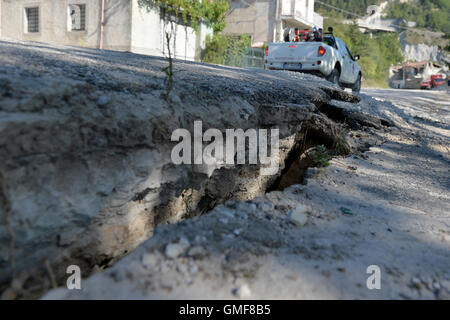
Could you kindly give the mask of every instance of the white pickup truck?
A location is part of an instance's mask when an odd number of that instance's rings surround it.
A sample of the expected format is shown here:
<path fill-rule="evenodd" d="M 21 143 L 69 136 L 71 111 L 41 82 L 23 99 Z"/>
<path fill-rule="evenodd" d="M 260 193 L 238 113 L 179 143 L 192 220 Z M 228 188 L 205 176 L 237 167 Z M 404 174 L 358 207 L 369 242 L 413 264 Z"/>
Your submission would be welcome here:
<path fill-rule="evenodd" d="M 357 62 L 359 55 L 353 56 L 351 52 L 343 41 L 335 36 L 331 33 L 324 36 L 317 41 L 291 42 L 269 43 L 266 49 L 265 64 L 266 69 L 273 70 L 285 70 L 296 71 L 315 74 L 323 77 L 341 87 L 346 87 L 351 88 L 353 92 L 359 92 L 361 87 L 361 82 L 362 74 L 361 69 Z"/>

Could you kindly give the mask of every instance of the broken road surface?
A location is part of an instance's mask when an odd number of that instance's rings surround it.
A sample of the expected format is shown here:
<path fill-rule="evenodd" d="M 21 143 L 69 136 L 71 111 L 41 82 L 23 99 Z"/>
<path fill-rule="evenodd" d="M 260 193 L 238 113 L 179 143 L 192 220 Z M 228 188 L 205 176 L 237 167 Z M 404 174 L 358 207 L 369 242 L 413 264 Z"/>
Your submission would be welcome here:
<path fill-rule="evenodd" d="M 248 202 L 228 202 L 202 217 L 157 229 L 155 236 L 110 270 L 93 275 L 86 281 L 82 292 L 69 292 L 63 288 L 51 292 L 44 298 L 124 298 L 153 299 L 157 298 L 280 299 L 450 299 L 450 291 L 450 100 L 447 92 L 418 92 L 412 99 L 394 90 L 365 90 L 365 93 L 394 103 L 374 111 L 375 116 L 381 113 L 395 121 L 397 128 L 383 132 L 368 132 L 364 134 L 377 135 L 377 141 L 367 152 L 331 161 L 331 165 L 324 169 L 310 169 L 306 185 L 294 185 L 281 192 L 275 191 Z M 379 266 L 381 271 L 381 290 L 368 290 L 366 283 L 371 273 L 367 273 L 367 268 L 372 265 Z M 180 251 L 175 255 L 167 254 L 169 246 L 180 246 Z"/>
<path fill-rule="evenodd" d="M 0 184 L 2 188 L 1 213 L 9 224 L 0 229 L 1 241 L 0 280 L 7 281 L 12 260 L 17 268 L 17 278 L 3 292 L 3 298 L 40 297 L 47 299 L 162 299 L 166 298 L 309 299 L 409 299 L 450 299 L 450 154 L 449 97 L 446 92 L 430 92 L 433 98 L 401 99 L 398 92 L 369 90 L 356 97 L 314 76 L 285 72 L 274 72 L 181 62 L 175 61 L 175 86 L 168 99 L 163 99 L 165 60 L 130 54 L 40 44 L 36 47 L 26 43 L 2 41 L 0 58 L 2 154 Z M 344 157 L 335 156 L 325 168 L 307 168 L 303 180 L 283 189 L 267 192 L 272 181 L 257 178 L 251 168 L 209 171 L 196 176 L 196 187 L 185 183 L 185 170 L 171 166 L 164 157 L 171 150 L 165 140 L 179 123 L 193 121 L 202 117 L 207 126 L 220 128 L 278 125 L 283 127 L 283 147 L 293 150 L 303 122 L 312 123 L 322 139 L 329 138 L 336 128 L 345 127 L 345 138 L 352 152 Z M 82 263 L 82 290 L 50 289 L 52 278 L 62 287 L 67 265 Z M 381 289 L 367 289 L 368 266 L 380 267 Z M 188 187 L 199 192 L 199 200 L 190 206 L 183 200 Z M 241 191 L 247 180 L 253 188 Z M 43 264 L 45 271 L 30 268 Z M 236 188 L 228 190 L 224 187 L 234 183 Z M 48 264 L 40 262 L 58 256 Z M 213 193 L 217 202 L 208 198 Z"/>

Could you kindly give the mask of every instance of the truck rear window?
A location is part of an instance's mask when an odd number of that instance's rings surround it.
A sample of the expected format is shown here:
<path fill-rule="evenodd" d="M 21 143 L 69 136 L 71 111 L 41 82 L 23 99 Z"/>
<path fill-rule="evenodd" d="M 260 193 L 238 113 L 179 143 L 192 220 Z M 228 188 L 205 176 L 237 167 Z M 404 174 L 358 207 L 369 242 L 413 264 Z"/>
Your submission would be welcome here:
<path fill-rule="evenodd" d="M 337 49 L 336 43 L 334 37 L 329 36 L 325 36 L 323 42 L 330 46 L 335 48 Z"/>

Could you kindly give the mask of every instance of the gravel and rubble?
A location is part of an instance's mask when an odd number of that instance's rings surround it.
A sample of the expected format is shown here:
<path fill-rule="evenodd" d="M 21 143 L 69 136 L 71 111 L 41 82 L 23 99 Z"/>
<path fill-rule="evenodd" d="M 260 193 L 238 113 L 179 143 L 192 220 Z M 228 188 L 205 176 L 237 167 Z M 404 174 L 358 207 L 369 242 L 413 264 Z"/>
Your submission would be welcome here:
<path fill-rule="evenodd" d="M 395 298 L 450 299 L 450 280 L 449 121 L 411 115 L 402 103 L 376 100 L 364 94 L 352 95 L 317 77 L 295 73 L 252 70 L 175 61 L 174 91 L 165 97 L 164 59 L 125 53 L 1 40 L 0 45 L 0 152 L 1 215 L 8 223 L 0 228 L 0 276 L 8 280 L 13 245 L 17 270 L 22 272 L 3 293 L 3 298 L 17 298 L 41 295 L 49 288 L 52 275 L 64 279 L 67 265 L 82 264 L 82 290 L 55 289 L 45 294 L 44 299 L 187 299 L 298 299 Z M 205 128 L 250 128 L 279 126 L 283 161 L 307 134 L 301 135 L 303 122 L 313 126 L 312 143 L 334 145 L 343 139 L 351 151 L 348 157 L 334 157 L 326 168 L 307 168 L 305 179 L 283 189 L 266 192 L 278 177 L 262 177 L 255 174 L 257 168 L 208 168 L 192 177 L 187 169 L 170 165 L 170 134 L 176 127 L 189 127 L 195 119 L 202 119 Z M 370 290 L 366 287 L 367 269 L 372 264 L 381 268 L 381 290 Z M 443 92 L 435 97 L 449 100 Z"/>

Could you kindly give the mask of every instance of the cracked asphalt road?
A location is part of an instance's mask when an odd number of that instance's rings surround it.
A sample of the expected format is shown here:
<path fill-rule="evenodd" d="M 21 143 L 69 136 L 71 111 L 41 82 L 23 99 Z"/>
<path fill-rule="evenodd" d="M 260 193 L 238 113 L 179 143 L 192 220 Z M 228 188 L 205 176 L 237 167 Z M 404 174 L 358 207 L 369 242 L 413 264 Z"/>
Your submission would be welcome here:
<path fill-rule="evenodd" d="M 110 269 L 89 277 L 84 283 L 84 289 L 78 292 L 57 289 L 46 295 L 45 299 L 66 298 L 79 298 L 198 299 L 248 298 L 253 299 L 450 299 L 450 170 L 449 97 L 446 92 L 426 92 L 366 89 L 361 96 L 360 110 L 370 114 L 383 115 L 393 120 L 397 126 L 388 130 L 367 130 L 350 132 L 356 138 L 372 137 L 374 142 L 368 151 L 345 158 L 334 158 L 326 169 L 309 168 L 306 185 L 294 185 L 282 191 L 274 191 L 253 200 L 244 202 L 229 201 L 204 216 L 157 229 L 154 237 Z M 373 264 L 381 268 L 381 289 L 369 290 L 366 285 L 368 277 L 367 268 Z M 365 94 L 386 101 L 383 107 L 367 104 Z M 168 246 L 180 249 L 176 255 L 168 254 Z"/>

